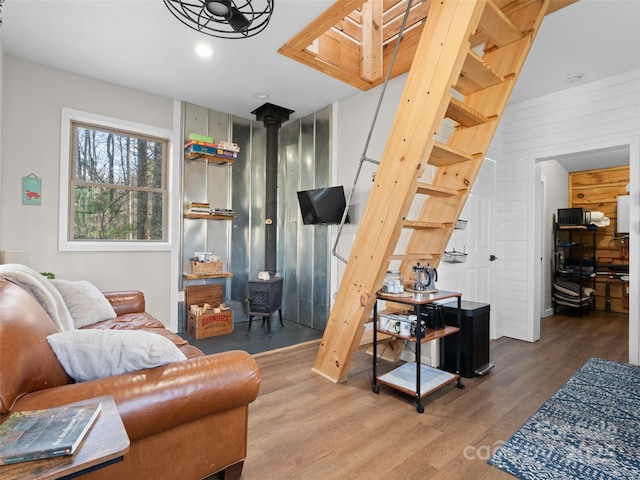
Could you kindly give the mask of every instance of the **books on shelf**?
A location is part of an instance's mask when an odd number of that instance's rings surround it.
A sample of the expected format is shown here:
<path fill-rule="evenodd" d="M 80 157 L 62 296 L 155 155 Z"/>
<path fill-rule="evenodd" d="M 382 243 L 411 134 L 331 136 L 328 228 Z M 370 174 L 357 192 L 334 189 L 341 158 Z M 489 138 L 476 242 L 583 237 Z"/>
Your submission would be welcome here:
<path fill-rule="evenodd" d="M 216 207 L 211 210 L 212 215 L 227 216 L 234 216 L 235 214 L 234 210 L 223 208 L 218 208 Z"/>
<path fill-rule="evenodd" d="M 191 140 L 185 144 L 185 154 L 191 158 L 196 158 L 201 155 L 207 155 L 224 158 L 232 160 L 237 159 L 239 148 L 237 144 L 229 142 L 218 142 L 218 144 L 192 140 Z"/>
<path fill-rule="evenodd" d="M 211 211 L 209 203 L 190 202 L 185 205 L 185 213 L 190 214 L 204 214 L 206 215 L 211 214 Z"/>
<path fill-rule="evenodd" d="M 100 413 L 101 405 L 99 401 L 80 405 L 70 405 L 41 410 L 34 410 L 11 413 L 0 426 L 0 465 L 10 464 L 55 457 L 73 455 Z"/>
<path fill-rule="evenodd" d="M 239 146 L 235 143 L 223 141 L 219 141 L 217 144 L 217 147 L 224 150 L 235 152 L 239 152 L 240 150 Z"/>
<path fill-rule="evenodd" d="M 190 133 L 189 136 L 189 140 L 192 141 L 199 143 L 203 143 L 214 144 L 214 138 L 210 136 L 199 134 L 194 133 Z"/>
<path fill-rule="evenodd" d="M 188 202 L 185 206 L 185 213 L 188 214 L 210 215 L 221 216 L 234 216 L 235 212 L 229 208 L 210 207 L 209 203 Z"/>

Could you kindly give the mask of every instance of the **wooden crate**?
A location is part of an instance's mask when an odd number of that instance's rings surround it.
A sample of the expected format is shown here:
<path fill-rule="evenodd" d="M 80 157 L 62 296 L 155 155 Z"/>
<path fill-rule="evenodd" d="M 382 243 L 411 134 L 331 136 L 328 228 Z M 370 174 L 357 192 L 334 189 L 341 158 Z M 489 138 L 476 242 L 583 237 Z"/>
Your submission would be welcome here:
<path fill-rule="evenodd" d="M 189 313 L 187 328 L 187 333 L 197 339 L 229 334 L 233 332 L 233 312 L 230 310 L 225 310 L 218 313 L 205 313 L 200 315 L 196 315 Z"/>
<path fill-rule="evenodd" d="M 188 312 L 191 305 L 199 305 L 201 306 L 206 303 L 216 307 L 223 302 L 223 286 L 220 284 L 208 284 L 204 285 L 191 285 L 186 287 L 185 299 Z"/>
<path fill-rule="evenodd" d="M 224 310 L 219 313 L 207 313 L 200 315 L 195 315 L 190 312 L 191 305 L 203 306 L 204 304 L 208 304 L 212 307 L 218 307 L 223 301 L 223 288 L 221 284 L 208 284 L 204 285 L 186 286 L 185 299 L 187 314 L 187 333 L 196 338 L 203 338 L 220 335 L 228 334 L 233 332 L 233 312 L 230 310 Z"/>

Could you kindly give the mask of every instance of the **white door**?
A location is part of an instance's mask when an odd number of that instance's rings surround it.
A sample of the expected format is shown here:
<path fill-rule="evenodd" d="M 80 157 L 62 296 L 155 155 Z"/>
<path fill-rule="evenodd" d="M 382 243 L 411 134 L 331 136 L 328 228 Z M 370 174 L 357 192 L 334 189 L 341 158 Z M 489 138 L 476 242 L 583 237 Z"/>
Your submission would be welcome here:
<path fill-rule="evenodd" d="M 438 272 L 439 277 L 437 285 L 439 289 L 461 291 L 463 300 L 485 303 L 490 304 L 490 330 L 491 338 L 496 338 L 497 329 L 494 321 L 496 308 L 495 301 L 495 262 L 500 259 L 492 260 L 495 250 L 495 203 L 496 181 L 496 161 L 485 159 L 460 217 L 461 220 L 467 220 L 466 228 L 454 230 L 446 251 L 466 252 L 465 263 L 453 263 L 441 262 Z"/>

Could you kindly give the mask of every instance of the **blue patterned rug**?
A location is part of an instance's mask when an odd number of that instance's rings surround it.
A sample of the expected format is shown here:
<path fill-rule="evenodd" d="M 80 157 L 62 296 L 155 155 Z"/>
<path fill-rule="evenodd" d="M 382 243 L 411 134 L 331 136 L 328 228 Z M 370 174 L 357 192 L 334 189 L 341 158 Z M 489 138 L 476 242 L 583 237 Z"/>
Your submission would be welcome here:
<path fill-rule="evenodd" d="M 640 480 L 640 367 L 600 359 L 592 358 L 583 366 L 488 460 L 490 464 L 522 480 Z"/>

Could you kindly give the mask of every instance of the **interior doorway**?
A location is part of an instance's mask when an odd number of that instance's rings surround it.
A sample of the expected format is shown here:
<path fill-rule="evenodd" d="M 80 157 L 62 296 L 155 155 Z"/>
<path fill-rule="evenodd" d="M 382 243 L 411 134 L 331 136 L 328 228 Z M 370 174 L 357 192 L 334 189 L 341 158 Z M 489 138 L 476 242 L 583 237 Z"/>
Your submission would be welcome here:
<path fill-rule="evenodd" d="M 639 142 L 637 138 L 627 144 L 611 145 L 587 151 L 564 152 L 560 154 L 535 158 L 535 206 L 543 211 L 537 216 L 535 238 L 536 245 L 534 251 L 540 253 L 540 268 L 535 269 L 535 284 L 539 289 L 541 297 L 536 308 L 540 311 L 534 313 L 534 331 L 540 332 L 540 319 L 547 315 L 550 302 L 554 256 L 553 239 L 553 220 L 558 208 L 568 208 L 569 196 L 569 173 L 577 171 L 590 170 L 626 165 L 630 166 L 630 187 L 631 194 L 638 191 L 640 181 L 638 180 Z M 635 246 L 629 249 L 630 265 L 629 332 L 630 362 L 637 364 L 639 360 L 638 345 L 640 338 L 638 331 L 638 271 L 636 256 L 638 251 L 637 238 L 634 238 L 635 228 L 629 234 L 629 244 Z M 545 266 L 547 261 L 551 266 L 548 274 Z M 637 204 L 631 208 L 637 209 Z M 549 302 L 545 301 L 548 295 Z"/>

